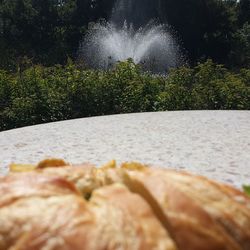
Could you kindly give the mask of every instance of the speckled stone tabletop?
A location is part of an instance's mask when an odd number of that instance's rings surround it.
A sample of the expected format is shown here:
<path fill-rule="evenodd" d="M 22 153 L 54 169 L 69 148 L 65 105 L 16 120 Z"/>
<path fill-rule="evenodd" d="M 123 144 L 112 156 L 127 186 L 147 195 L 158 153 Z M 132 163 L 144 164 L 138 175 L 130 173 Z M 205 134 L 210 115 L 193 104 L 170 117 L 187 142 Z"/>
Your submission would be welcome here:
<path fill-rule="evenodd" d="M 116 159 L 119 163 L 123 161 L 137 161 L 167 168 L 183 169 L 231 184 L 240 187 L 242 183 L 250 184 L 250 111 L 187 111 L 183 112 L 164 112 L 121 115 L 88 118 L 45 124 L 7 131 L 0 133 L 0 173 L 5 174 L 8 170 L 8 165 L 13 162 L 18 163 L 36 163 L 44 158 L 53 157 L 63 158 L 72 163 L 90 162 L 101 165 L 112 159 Z"/>

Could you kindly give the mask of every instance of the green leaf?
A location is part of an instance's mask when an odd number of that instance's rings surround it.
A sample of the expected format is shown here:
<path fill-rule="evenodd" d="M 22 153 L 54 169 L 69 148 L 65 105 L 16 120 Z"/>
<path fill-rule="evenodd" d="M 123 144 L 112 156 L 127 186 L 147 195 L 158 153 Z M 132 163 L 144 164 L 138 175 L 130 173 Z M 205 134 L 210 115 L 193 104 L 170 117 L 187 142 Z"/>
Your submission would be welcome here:
<path fill-rule="evenodd" d="M 243 185 L 243 189 L 246 194 L 250 196 L 250 185 Z"/>

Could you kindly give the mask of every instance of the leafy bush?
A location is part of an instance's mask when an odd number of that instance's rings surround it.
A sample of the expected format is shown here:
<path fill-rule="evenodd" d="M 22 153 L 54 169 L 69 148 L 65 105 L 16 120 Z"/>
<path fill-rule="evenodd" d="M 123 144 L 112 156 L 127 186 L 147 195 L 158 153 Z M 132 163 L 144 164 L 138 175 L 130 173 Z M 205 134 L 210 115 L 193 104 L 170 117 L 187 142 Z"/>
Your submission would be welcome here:
<path fill-rule="evenodd" d="M 243 189 L 246 194 L 246 195 L 250 196 L 250 185 L 243 185 Z"/>
<path fill-rule="evenodd" d="M 174 69 L 166 76 L 156 76 L 141 71 L 140 67 L 129 60 L 118 64 L 113 70 L 106 71 L 88 70 L 83 70 L 71 63 L 64 67 L 58 65 L 50 68 L 34 66 L 16 74 L 0 71 L 0 130 L 4 130 L 24 126 L 67 119 L 120 113 L 177 110 L 206 109 L 235 109 L 239 110 L 250 109 L 250 69 L 242 69 L 238 74 L 230 72 L 222 66 L 215 64 L 210 60 L 193 68 L 185 67 Z"/>
<path fill-rule="evenodd" d="M 237 109 L 249 109 L 250 99 L 250 88 L 247 86 L 245 81 L 238 75 L 231 73 L 220 65 L 216 65 L 209 60 L 206 63 L 198 65 L 195 69 L 194 78 L 195 81 L 193 87 L 192 94 L 193 98 L 192 107 L 194 109 Z"/>

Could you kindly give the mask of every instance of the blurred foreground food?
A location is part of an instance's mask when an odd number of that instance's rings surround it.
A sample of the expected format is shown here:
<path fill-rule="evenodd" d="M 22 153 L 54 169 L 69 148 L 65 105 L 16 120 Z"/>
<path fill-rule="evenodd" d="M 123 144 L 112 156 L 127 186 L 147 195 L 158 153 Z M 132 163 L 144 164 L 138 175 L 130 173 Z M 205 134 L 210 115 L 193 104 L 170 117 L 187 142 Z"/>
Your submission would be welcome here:
<path fill-rule="evenodd" d="M 113 161 L 100 168 L 87 164 L 73 166 L 61 160 L 51 160 L 40 162 L 37 166 L 12 164 L 9 175 L 0 178 L 0 250 L 12 249 L 25 250 L 93 250 L 112 250 L 119 249 L 135 250 L 139 249 L 172 250 L 176 249 L 183 250 L 250 250 L 250 198 L 240 191 L 232 187 L 212 181 L 204 177 L 196 176 L 188 173 L 156 168 L 151 168 L 138 163 L 126 163 L 119 166 Z"/>

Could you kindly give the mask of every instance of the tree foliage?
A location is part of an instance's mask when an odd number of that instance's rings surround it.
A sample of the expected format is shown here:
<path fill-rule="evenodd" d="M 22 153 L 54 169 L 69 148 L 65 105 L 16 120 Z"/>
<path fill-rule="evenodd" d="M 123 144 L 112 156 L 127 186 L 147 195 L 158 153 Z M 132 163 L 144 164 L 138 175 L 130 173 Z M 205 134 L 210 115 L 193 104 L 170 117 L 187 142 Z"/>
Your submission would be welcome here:
<path fill-rule="evenodd" d="M 232 73 L 222 66 L 209 60 L 204 63 L 200 64 L 193 68 L 185 67 L 172 70 L 168 76 L 156 76 L 142 72 L 139 66 L 130 61 L 119 63 L 115 69 L 107 71 L 83 70 L 76 65 L 70 63 L 63 67 L 59 66 L 50 67 L 34 66 L 19 72 L 10 74 L 5 71 L 0 71 L 0 130 L 4 130 L 29 125 L 75 118 L 122 113 L 172 110 L 227 109 L 241 110 L 250 109 L 250 69 L 243 69 L 238 73 Z"/>
<path fill-rule="evenodd" d="M 115 0 L 0 0 L 0 68 L 5 69 L 15 70 L 18 64 L 22 64 L 23 60 L 29 59 L 33 63 L 46 65 L 50 66 L 56 64 L 65 64 L 68 58 L 76 59 L 79 45 L 84 36 L 90 22 L 95 22 L 102 18 L 108 19 L 112 14 L 112 10 Z M 210 58 L 219 63 L 223 63 L 233 68 L 242 66 L 249 67 L 249 35 L 250 13 L 250 0 L 157 0 L 134 0 L 131 7 L 135 14 L 127 18 L 138 26 L 142 25 L 151 18 L 155 18 L 162 22 L 168 22 L 175 31 L 188 55 L 191 64 L 195 65 L 198 60 L 204 60 Z"/>
<path fill-rule="evenodd" d="M 6 68 L 15 66 L 15 62 L 22 59 L 25 55 L 35 63 L 41 63 L 45 65 L 52 65 L 58 63 L 65 63 L 68 57 L 74 58 L 78 49 L 80 40 L 82 39 L 89 22 L 94 21 L 101 17 L 107 17 L 108 1 L 106 5 L 103 4 L 104 1 L 99 1 L 85 0 L 1 0 L 0 5 L 0 49 L 1 55 L 0 62 L 0 66 Z"/>

